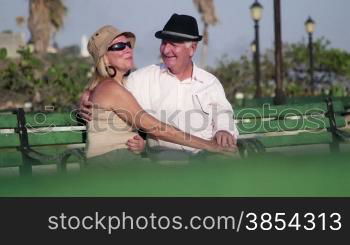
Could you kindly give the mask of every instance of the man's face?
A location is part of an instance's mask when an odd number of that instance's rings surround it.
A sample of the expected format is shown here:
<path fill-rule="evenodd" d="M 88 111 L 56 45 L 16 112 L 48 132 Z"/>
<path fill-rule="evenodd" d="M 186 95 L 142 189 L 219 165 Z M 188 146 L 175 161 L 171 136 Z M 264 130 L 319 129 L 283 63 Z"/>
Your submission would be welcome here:
<path fill-rule="evenodd" d="M 162 59 L 164 63 L 171 72 L 175 74 L 183 72 L 188 66 L 188 65 L 191 61 L 194 54 L 196 47 L 196 43 L 174 42 L 166 40 L 162 40 L 162 42 L 160 46 L 160 51 Z"/>

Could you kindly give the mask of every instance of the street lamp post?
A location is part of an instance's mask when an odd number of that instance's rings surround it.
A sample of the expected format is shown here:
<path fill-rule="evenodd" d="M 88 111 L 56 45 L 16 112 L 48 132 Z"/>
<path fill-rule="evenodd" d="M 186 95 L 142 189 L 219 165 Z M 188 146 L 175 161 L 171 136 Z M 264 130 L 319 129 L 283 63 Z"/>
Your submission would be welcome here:
<path fill-rule="evenodd" d="M 255 74 L 256 90 L 255 97 L 257 98 L 261 97 L 262 93 L 260 81 L 260 59 L 259 30 L 259 22 L 262 16 L 262 12 L 263 8 L 261 4 L 256 0 L 255 1 L 251 6 L 250 8 L 251 14 L 251 16 L 254 21 L 255 35 L 254 45 L 255 47 L 255 51 L 253 52 L 254 56 L 255 70 Z"/>
<path fill-rule="evenodd" d="M 309 74 L 310 78 L 311 92 L 313 96 L 315 93 L 314 71 L 313 49 L 313 33 L 315 30 L 315 22 L 309 17 L 305 22 L 305 27 L 306 31 L 308 34 L 308 40 L 309 58 Z"/>
<path fill-rule="evenodd" d="M 254 39 L 251 43 L 251 45 L 250 45 L 253 56 L 253 59 L 255 59 L 256 48 L 256 44 Z"/>

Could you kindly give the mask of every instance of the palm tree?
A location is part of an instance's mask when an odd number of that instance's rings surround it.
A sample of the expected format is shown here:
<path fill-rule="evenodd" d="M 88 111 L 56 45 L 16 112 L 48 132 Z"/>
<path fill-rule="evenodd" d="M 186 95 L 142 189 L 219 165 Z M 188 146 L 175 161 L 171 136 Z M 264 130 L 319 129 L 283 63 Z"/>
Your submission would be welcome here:
<path fill-rule="evenodd" d="M 213 0 L 193 0 L 194 3 L 197 7 L 199 12 L 202 16 L 202 20 L 204 24 L 203 35 L 203 40 L 202 53 L 201 57 L 200 66 L 203 67 L 206 65 L 207 54 L 208 50 L 209 35 L 208 31 L 209 25 L 215 25 L 218 21 L 218 19 L 215 13 L 215 9 L 214 5 Z"/>
<path fill-rule="evenodd" d="M 31 34 L 31 38 L 30 42 L 33 43 L 35 52 L 41 54 L 46 53 L 47 49 L 49 46 L 50 40 L 53 34 L 63 27 L 63 19 L 67 12 L 67 8 L 66 7 L 61 0 L 29 0 L 29 12 L 28 27 Z"/>

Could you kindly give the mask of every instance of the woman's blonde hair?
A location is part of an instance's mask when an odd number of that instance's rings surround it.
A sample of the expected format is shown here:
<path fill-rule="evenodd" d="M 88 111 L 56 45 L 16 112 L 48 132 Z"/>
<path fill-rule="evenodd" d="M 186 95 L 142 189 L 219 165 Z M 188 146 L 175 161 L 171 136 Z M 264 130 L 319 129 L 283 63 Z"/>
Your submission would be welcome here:
<path fill-rule="evenodd" d="M 99 83 L 108 78 L 113 78 L 117 75 L 119 71 L 114 67 L 110 66 L 106 63 L 105 56 L 102 56 L 97 63 L 95 67 L 94 72 L 90 81 L 87 87 L 88 90 L 91 91 L 96 87 Z M 121 83 L 124 84 L 125 84 L 126 80 L 126 76 L 130 73 L 128 72 L 127 72 L 122 79 Z"/>
<path fill-rule="evenodd" d="M 98 84 L 100 82 L 106 79 L 106 78 L 110 78 L 111 76 L 108 72 L 108 66 L 105 61 L 105 56 L 101 56 L 103 57 L 100 57 L 95 67 L 93 75 L 88 86 L 88 90 L 93 90 Z"/>

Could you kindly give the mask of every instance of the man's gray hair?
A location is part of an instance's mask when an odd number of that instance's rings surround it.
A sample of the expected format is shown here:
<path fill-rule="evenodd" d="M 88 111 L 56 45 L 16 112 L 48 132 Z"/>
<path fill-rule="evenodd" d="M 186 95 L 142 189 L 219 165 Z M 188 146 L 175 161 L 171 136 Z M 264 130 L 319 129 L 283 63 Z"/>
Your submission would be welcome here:
<path fill-rule="evenodd" d="M 185 43 L 185 47 L 188 48 L 190 48 L 193 42 L 194 41 L 185 41 L 187 42 L 183 42 Z"/>

